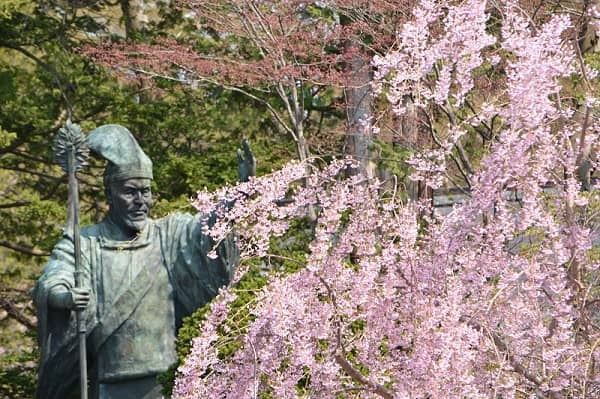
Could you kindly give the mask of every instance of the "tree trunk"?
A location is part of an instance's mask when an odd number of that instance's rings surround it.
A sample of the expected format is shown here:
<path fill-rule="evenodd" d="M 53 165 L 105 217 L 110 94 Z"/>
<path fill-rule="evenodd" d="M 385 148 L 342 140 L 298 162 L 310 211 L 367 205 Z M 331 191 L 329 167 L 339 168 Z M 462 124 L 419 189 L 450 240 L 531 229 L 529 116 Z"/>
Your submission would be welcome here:
<path fill-rule="evenodd" d="M 133 31 L 134 33 L 133 20 L 132 11 L 131 7 L 130 0 L 121 0 L 120 5 L 122 13 L 122 22 L 124 26 L 125 32 L 125 39 L 132 39 Z"/>
<path fill-rule="evenodd" d="M 414 148 L 418 148 L 419 130 L 418 112 L 410 96 L 406 95 L 403 99 L 403 104 L 406 109 L 406 113 L 399 118 L 398 125 L 399 134 L 394 139 L 394 145 L 411 151 Z M 402 182 L 406 189 L 408 199 L 415 201 L 425 196 L 424 188 L 421 182 L 417 182 L 406 178 Z"/>
<path fill-rule="evenodd" d="M 372 96 L 370 83 L 371 83 L 372 76 L 370 64 L 357 54 L 349 65 L 351 76 L 349 84 L 345 90 L 347 117 L 347 124 L 344 153 L 352 156 L 360 161 L 363 171 L 369 176 L 374 176 L 376 167 L 373 155 L 370 149 L 372 143 L 371 132 L 370 133 L 372 110 Z M 357 44 L 347 44 L 345 49 L 349 50 Z"/>
<path fill-rule="evenodd" d="M 599 33 L 594 22 L 599 22 L 594 20 L 594 15 L 585 18 L 580 30 L 578 43 L 581 56 L 587 53 L 595 53 L 600 51 Z M 577 177 L 581 183 L 583 190 L 587 191 L 591 190 L 591 179 L 593 172 L 590 160 L 591 147 L 583 145 L 581 147 L 581 154 L 578 154 L 578 168 L 576 172 Z M 599 14 L 600 12 L 600 1 L 584 1 L 581 7 L 583 13 L 593 4 Z M 583 123 L 584 129 L 590 130 L 589 123 L 591 110 L 587 109 L 581 112 L 581 117 L 586 121 Z M 584 130 L 581 134 L 580 140 L 585 141 L 587 132 Z"/>

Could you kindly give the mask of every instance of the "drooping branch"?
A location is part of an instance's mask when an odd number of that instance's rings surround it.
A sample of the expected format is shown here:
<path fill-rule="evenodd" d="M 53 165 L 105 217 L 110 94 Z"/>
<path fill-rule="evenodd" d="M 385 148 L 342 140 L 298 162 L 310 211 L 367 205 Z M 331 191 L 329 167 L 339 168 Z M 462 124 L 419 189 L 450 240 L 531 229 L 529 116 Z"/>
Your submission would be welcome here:
<path fill-rule="evenodd" d="M 334 356 L 337 364 L 353 379 L 363 385 L 370 387 L 373 393 L 375 393 L 383 398 L 388 399 L 393 399 L 394 397 L 393 393 L 383 386 L 375 383 L 371 381 L 366 378 L 348 362 L 346 358 L 340 353 L 336 353 Z"/>
<path fill-rule="evenodd" d="M 280 126 L 296 140 L 297 139 L 293 129 L 287 124 L 277 110 L 267 101 L 238 86 L 233 86 L 205 76 L 196 75 L 197 79 L 224 89 L 242 94 L 247 97 L 265 106 L 269 112 Z M 179 79 L 171 77 L 139 68 L 131 68 L 133 72 L 142 74 L 152 78 L 159 78 L 174 81 L 180 83 L 184 83 Z M 177 65 L 184 69 L 181 65 Z"/>
<path fill-rule="evenodd" d="M 336 315 L 334 323 L 336 331 L 336 347 L 333 353 L 334 361 L 343 369 L 345 373 L 355 381 L 365 386 L 370 388 L 371 391 L 386 399 L 393 399 L 394 397 L 393 393 L 383 386 L 370 380 L 361 374 L 346 358 L 342 337 L 342 327 L 340 318 L 337 312 L 338 307 L 335 293 L 331 287 L 323 277 L 318 276 L 319 281 L 323 284 L 326 289 L 336 311 Z"/>
<path fill-rule="evenodd" d="M 469 187 L 472 187 L 472 183 L 471 178 L 472 173 L 468 173 L 465 169 L 464 164 L 456 157 L 454 153 L 450 153 L 448 156 L 452 159 L 461 175 Z M 433 125 L 433 120 L 431 116 L 426 111 L 427 122 L 425 124 L 431 135 L 433 141 L 441 148 L 445 147 L 437 136 L 435 131 L 435 127 Z"/>
<path fill-rule="evenodd" d="M 63 177 L 54 176 L 49 174 L 35 171 L 24 168 L 8 166 L 2 166 L 4 167 L 0 167 L 0 169 L 11 170 L 17 172 L 19 172 L 33 175 L 56 181 L 62 181 Z"/>
<path fill-rule="evenodd" d="M 455 146 L 461 162 L 469 175 L 473 175 L 474 169 L 460 141 L 460 137 L 456 141 Z M 450 108 L 450 104 L 446 105 L 448 106 L 440 105 L 440 109 L 447 115 L 450 121 L 453 126 L 458 127 L 459 123 L 458 119 L 455 112 Z M 467 184 L 471 185 L 470 179 L 467 179 Z"/>
<path fill-rule="evenodd" d="M 5 240 L 0 240 L 0 246 L 2 246 L 24 254 L 34 256 L 49 256 L 50 254 L 49 252 L 38 249 L 34 247 L 31 247 L 24 245 L 12 242 Z"/>
<path fill-rule="evenodd" d="M 13 45 L 8 43 L 0 42 L 0 46 L 12 49 L 24 55 L 28 58 L 32 60 L 39 65 L 45 70 L 52 75 L 54 81 L 57 87 L 60 91 L 66 106 L 68 116 L 70 117 L 72 113 L 72 105 L 70 100 L 67 95 L 67 86 L 63 83 L 59 74 L 57 70 L 53 66 L 46 62 L 45 62 L 34 54 L 26 49 L 20 46 Z"/>
<path fill-rule="evenodd" d="M 542 384 L 542 380 L 527 370 L 514 356 L 507 345 L 498 333 L 489 330 L 485 328 L 471 317 L 467 316 L 462 316 L 461 321 L 466 323 L 475 330 L 481 332 L 486 332 L 492 339 L 495 345 L 507 358 L 512 368 L 518 373 L 534 384 L 537 388 Z"/>
<path fill-rule="evenodd" d="M 16 208 L 18 207 L 27 206 L 33 203 L 30 201 L 15 201 L 17 202 L 6 203 L 0 204 L 0 209 Z"/>
<path fill-rule="evenodd" d="M 32 330 L 37 328 L 37 323 L 31 320 L 27 317 L 12 303 L 8 299 L 0 297 L 0 307 L 6 311 L 9 316 L 16 320 L 23 325 Z"/>

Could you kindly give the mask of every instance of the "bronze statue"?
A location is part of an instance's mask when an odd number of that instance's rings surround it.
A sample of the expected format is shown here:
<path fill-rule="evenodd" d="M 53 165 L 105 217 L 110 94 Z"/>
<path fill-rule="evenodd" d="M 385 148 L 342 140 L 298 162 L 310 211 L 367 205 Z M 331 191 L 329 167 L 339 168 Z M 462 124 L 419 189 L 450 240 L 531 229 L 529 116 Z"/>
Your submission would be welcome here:
<path fill-rule="evenodd" d="M 57 243 L 33 292 L 34 300 L 38 312 L 41 355 L 37 398 L 63 399 L 75 388 L 80 374 L 75 309 L 80 311 L 89 362 L 90 390 L 92 399 L 122 399 L 161 398 L 156 376 L 176 361 L 175 344 L 176 332 L 183 318 L 212 299 L 221 287 L 229 282 L 233 271 L 240 258 L 232 237 L 218 245 L 218 258 L 212 259 L 206 256 L 215 243 L 202 232 L 201 215 L 175 214 L 155 221 L 148 216 L 152 206 L 152 163 L 126 128 L 118 125 L 104 125 L 89 133 L 86 140 L 88 148 L 108 161 L 104 176 L 105 190 L 109 205 L 109 212 L 101 223 L 82 228 L 79 236 L 68 228 L 64 237 Z M 245 142 L 246 158 L 238 152 L 241 180 L 254 174 L 254 157 Z M 75 263 L 76 245 L 80 245 L 81 260 L 76 273 Z M 76 274 L 79 272 L 80 287 L 76 287 Z M 214 223 L 214 216 L 209 216 L 209 223 Z"/>

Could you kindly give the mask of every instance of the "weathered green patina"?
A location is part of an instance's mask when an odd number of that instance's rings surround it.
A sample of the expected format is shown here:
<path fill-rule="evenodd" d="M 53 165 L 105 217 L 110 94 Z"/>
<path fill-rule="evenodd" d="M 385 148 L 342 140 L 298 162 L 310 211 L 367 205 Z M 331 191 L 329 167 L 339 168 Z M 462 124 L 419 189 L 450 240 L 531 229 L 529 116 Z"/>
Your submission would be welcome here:
<path fill-rule="evenodd" d="M 183 318 L 213 298 L 221 287 L 229 282 L 233 271 L 239 260 L 239 254 L 232 238 L 222 241 L 217 248 L 218 258 L 212 259 L 206 256 L 215 243 L 202 232 L 202 215 L 175 214 L 156 221 L 147 217 L 153 202 L 149 184 L 152 178 L 151 164 L 129 131 L 119 125 L 106 125 L 89 134 L 88 143 L 91 149 L 109 161 L 104 177 L 110 211 L 103 222 L 81 229 L 81 287 L 75 289 L 74 247 L 72 238 L 67 234 L 58 242 L 33 292 L 38 314 L 41 357 L 37 398 L 64 399 L 76 385 L 79 374 L 75 316 L 74 309 L 84 309 L 83 315 L 87 328 L 87 346 L 92 397 L 101 399 L 160 398 L 154 376 L 164 371 L 176 360 L 174 342 L 176 331 Z M 249 162 L 253 174 L 253 159 L 246 145 L 248 156 L 240 162 Z M 215 218 L 209 216 L 209 225 Z"/>

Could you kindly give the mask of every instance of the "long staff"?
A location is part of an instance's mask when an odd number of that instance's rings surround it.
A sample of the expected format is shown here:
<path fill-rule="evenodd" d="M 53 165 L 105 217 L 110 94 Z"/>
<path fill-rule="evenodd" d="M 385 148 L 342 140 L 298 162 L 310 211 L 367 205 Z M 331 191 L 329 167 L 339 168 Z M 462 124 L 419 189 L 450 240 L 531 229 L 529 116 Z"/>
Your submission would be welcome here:
<path fill-rule="evenodd" d="M 81 271 L 81 255 L 80 232 L 79 215 L 80 211 L 77 173 L 86 165 L 89 152 L 83 132 L 79 125 L 67 121 L 64 127 L 60 129 L 54 143 L 54 156 L 56 161 L 68 175 L 68 197 L 67 232 L 73 236 L 75 271 L 75 288 L 83 286 Z M 76 314 L 77 328 L 79 344 L 80 384 L 81 399 L 88 399 L 87 382 L 86 330 L 85 320 L 83 318 L 83 310 L 77 309 Z"/>

